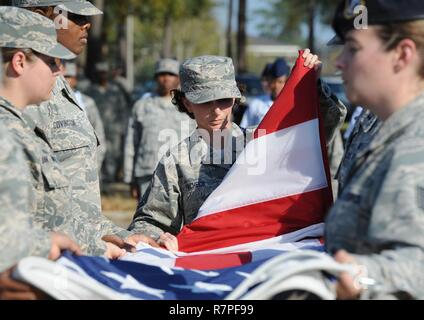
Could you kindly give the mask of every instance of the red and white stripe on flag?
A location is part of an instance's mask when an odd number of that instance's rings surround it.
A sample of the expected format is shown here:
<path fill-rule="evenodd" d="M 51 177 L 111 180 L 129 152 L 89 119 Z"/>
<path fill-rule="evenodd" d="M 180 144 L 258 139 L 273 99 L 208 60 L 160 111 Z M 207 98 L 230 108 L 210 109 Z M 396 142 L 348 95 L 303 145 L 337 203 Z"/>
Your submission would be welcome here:
<path fill-rule="evenodd" d="M 325 214 L 333 202 L 328 164 L 327 153 L 320 117 L 316 75 L 316 71 L 303 66 L 304 60 L 301 51 L 297 62 L 282 92 L 254 134 L 254 139 L 250 141 L 219 187 L 211 194 L 200 209 L 198 216 L 192 224 L 185 226 L 178 236 L 179 247 L 182 252 L 193 252 L 218 249 L 267 239 L 292 232 L 323 222 Z"/>

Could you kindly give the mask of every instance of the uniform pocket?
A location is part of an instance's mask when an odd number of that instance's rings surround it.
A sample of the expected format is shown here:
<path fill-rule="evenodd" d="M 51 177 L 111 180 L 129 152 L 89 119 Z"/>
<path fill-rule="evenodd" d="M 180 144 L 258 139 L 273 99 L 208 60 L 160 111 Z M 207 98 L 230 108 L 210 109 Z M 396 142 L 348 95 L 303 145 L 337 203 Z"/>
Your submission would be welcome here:
<path fill-rule="evenodd" d="M 57 161 L 53 155 L 45 155 L 42 157 L 42 161 L 41 168 L 43 177 L 46 182 L 49 189 L 65 188 L 69 187 L 69 181 Z"/>

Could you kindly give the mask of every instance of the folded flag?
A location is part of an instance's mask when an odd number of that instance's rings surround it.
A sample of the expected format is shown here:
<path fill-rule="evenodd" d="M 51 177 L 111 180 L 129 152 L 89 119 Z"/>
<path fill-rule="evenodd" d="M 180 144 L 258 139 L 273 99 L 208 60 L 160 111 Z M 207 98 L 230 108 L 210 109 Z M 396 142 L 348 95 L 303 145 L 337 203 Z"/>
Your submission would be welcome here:
<path fill-rule="evenodd" d="M 273 260 L 291 253 L 303 253 L 311 255 L 319 263 L 312 265 L 314 271 L 322 269 L 327 271 L 321 261 L 329 258 L 323 251 L 323 246 L 313 240 L 305 240 L 300 242 L 286 243 L 281 238 L 281 243 L 263 244 L 253 252 L 254 261 L 234 267 L 211 270 L 201 270 L 182 268 L 174 265 L 175 261 L 181 258 L 181 254 L 176 254 L 163 250 L 154 249 L 146 245 L 140 244 L 137 253 L 116 261 L 110 261 L 102 257 L 79 257 L 66 253 L 56 262 L 36 257 L 30 257 L 22 260 L 16 270 L 16 277 L 33 285 L 56 299 L 103 299 L 182 300 L 219 300 L 226 299 L 240 286 L 245 288 L 231 299 L 238 299 L 247 294 L 256 294 L 250 290 L 256 288 L 258 284 L 263 284 L 273 276 L 284 275 L 270 270 L 266 274 L 262 272 L 264 265 L 270 262 L 275 267 L 290 270 L 290 274 L 285 273 L 286 277 L 304 270 L 305 265 L 303 259 L 291 259 L 287 264 L 287 269 L 280 262 L 273 264 Z M 332 298 L 332 289 L 325 289 L 326 285 L 322 282 L 321 286 L 324 293 L 319 295 L 325 298 Z M 261 293 L 250 297 L 254 299 L 263 299 L 267 297 Z M 301 282 L 290 285 L 300 289 L 306 283 Z M 203 260 L 209 260 L 208 253 L 203 253 Z M 271 290 L 264 290 L 269 294 Z M 297 268 L 293 263 L 302 268 Z M 250 283 L 247 287 L 246 282 Z"/>

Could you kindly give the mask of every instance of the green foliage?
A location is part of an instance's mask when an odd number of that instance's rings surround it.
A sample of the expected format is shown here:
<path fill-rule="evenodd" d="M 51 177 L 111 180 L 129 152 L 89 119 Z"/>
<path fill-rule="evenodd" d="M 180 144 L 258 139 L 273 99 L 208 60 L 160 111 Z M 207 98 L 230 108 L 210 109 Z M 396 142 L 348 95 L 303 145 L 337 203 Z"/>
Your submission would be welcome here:
<path fill-rule="evenodd" d="M 219 50 L 219 28 L 213 16 L 211 11 L 216 3 L 212 0 L 120 0 L 118 1 L 105 1 L 105 17 L 104 30 L 109 49 L 108 59 L 112 61 L 117 59 L 119 55 L 119 43 L 125 34 L 125 20 L 128 14 L 132 14 L 136 17 L 135 28 L 135 59 L 137 74 L 137 78 L 145 79 L 151 76 L 154 64 L 161 54 L 164 38 L 164 29 L 167 19 L 172 21 L 172 47 L 173 55 L 181 60 L 186 58 L 190 55 L 205 54 L 203 53 L 217 54 Z"/>
<path fill-rule="evenodd" d="M 312 1 L 316 2 L 316 15 L 321 22 L 327 24 L 330 22 L 335 10 L 338 1 L 333 0 L 269 0 L 270 2 L 268 8 L 259 10 L 256 13 L 262 17 L 263 22 L 258 25 L 261 35 L 301 45 L 305 44 L 305 38 L 302 34 L 302 26 L 305 26 L 308 22 L 308 18 L 311 11 L 311 5 Z"/>

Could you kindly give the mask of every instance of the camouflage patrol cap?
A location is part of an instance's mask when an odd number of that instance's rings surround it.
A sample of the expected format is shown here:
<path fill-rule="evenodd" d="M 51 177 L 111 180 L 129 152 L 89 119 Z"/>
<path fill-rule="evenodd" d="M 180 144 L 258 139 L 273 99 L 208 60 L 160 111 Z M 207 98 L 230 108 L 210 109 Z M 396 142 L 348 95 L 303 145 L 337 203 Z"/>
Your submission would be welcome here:
<path fill-rule="evenodd" d="M 12 2 L 13 6 L 21 7 L 25 8 L 32 7 L 48 7 L 50 6 L 57 7 L 65 11 L 80 15 L 86 16 L 90 16 L 103 14 L 103 12 L 97 8 L 91 3 L 89 1 L 81 0 L 13 0 Z"/>
<path fill-rule="evenodd" d="M 0 47 L 11 48 L 27 48 L 48 56 L 64 59 L 72 59 L 76 57 L 72 52 L 57 42 L 57 36 L 55 26 L 53 22 L 39 14 L 20 8 L 8 6 L 0 6 Z"/>
<path fill-rule="evenodd" d="M 180 67 L 181 88 L 188 100 L 193 103 L 198 104 L 221 99 L 230 98 L 243 98 L 237 86 L 235 79 L 235 72 L 233 63 L 231 58 L 219 56 L 201 56 L 186 60 Z"/>
<path fill-rule="evenodd" d="M 99 72 L 103 72 L 108 73 L 110 70 L 109 65 L 108 63 L 103 61 L 104 62 L 97 62 L 95 65 L 95 71 L 101 73 Z"/>
<path fill-rule="evenodd" d="M 156 66 L 155 75 L 157 75 L 163 73 L 168 73 L 173 74 L 178 76 L 179 75 L 179 71 L 180 65 L 178 61 L 173 59 L 162 59 L 157 62 Z"/>

